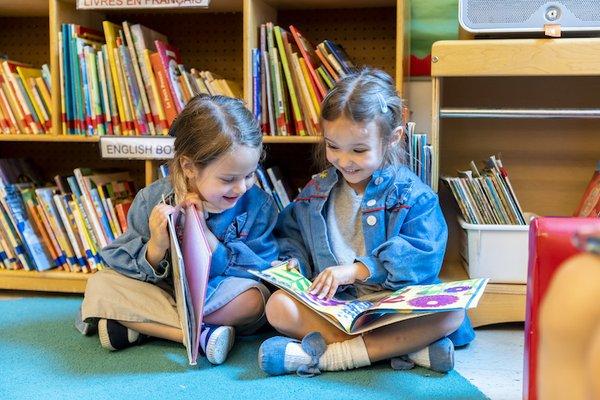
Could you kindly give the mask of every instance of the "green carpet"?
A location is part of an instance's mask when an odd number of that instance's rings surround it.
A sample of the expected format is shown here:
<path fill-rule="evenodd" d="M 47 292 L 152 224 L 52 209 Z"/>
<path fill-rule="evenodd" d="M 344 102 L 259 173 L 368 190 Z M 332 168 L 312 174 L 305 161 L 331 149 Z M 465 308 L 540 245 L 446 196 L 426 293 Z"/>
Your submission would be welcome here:
<path fill-rule="evenodd" d="M 443 375 L 419 368 L 408 371 L 393 371 L 386 362 L 361 370 L 325 374 L 307 380 L 296 376 L 267 377 L 259 370 L 256 359 L 258 346 L 265 336 L 238 340 L 226 363 L 220 366 L 211 366 L 203 358 L 196 367 L 188 366 L 184 349 L 181 345 L 157 340 L 138 347 L 112 353 L 101 348 L 97 336 L 85 337 L 79 334 L 73 326 L 73 320 L 82 299 L 73 297 L 43 297 L 0 301 L 0 398 L 5 399 L 67 399 L 88 400 L 111 399 L 268 399 L 272 398 L 299 399 L 363 399 L 367 400 L 400 399 L 486 399 L 482 393 L 456 372 Z"/>

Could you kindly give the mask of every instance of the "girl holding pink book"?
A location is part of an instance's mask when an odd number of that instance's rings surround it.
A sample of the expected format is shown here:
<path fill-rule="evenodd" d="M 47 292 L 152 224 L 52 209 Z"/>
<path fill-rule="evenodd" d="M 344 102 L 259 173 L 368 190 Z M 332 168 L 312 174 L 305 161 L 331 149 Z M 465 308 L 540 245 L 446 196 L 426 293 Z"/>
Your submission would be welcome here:
<path fill-rule="evenodd" d="M 110 350 L 118 350 L 142 343 L 150 336 L 182 343 L 183 336 L 174 298 L 170 254 L 170 238 L 167 227 L 168 216 L 173 212 L 175 205 L 195 206 L 199 212 L 201 225 L 212 252 L 211 266 L 204 310 L 204 322 L 200 339 L 200 350 L 212 364 L 223 364 L 234 342 L 235 330 L 242 334 L 253 332 L 265 322 L 264 307 L 270 292 L 247 269 L 266 269 L 277 256 L 277 245 L 271 233 L 276 221 L 276 208 L 271 197 L 254 185 L 254 173 L 262 153 L 262 136 L 258 124 L 240 100 L 221 96 L 200 95 L 191 99 L 170 128 L 170 134 L 175 137 L 175 155 L 170 165 L 171 175 L 155 182 L 137 193 L 128 215 L 128 230 L 100 252 L 109 269 L 98 272 L 89 279 L 78 325 L 85 334 L 96 321 L 101 345 Z M 163 196 L 169 201 L 162 202 Z"/>

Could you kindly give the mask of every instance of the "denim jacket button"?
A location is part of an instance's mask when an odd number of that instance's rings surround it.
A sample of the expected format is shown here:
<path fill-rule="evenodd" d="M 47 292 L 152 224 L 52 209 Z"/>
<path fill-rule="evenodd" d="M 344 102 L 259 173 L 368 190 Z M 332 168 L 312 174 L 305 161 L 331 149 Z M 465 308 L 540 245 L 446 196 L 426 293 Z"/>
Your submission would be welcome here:
<path fill-rule="evenodd" d="M 378 219 L 374 216 L 372 215 L 367 217 L 366 221 L 368 225 L 373 226 L 376 224 L 377 220 Z"/>
<path fill-rule="evenodd" d="M 376 204 L 376 200 L 372 199 L 370 200 L 365 204 L 370 207 L 375 205 Z"/>
<path fill-rule="evenodd" d="M 380 185 L 382 183 L 383 179 L 382 177 L 377 177 L 374 182 L 376 186 L 377 185 Z"/>

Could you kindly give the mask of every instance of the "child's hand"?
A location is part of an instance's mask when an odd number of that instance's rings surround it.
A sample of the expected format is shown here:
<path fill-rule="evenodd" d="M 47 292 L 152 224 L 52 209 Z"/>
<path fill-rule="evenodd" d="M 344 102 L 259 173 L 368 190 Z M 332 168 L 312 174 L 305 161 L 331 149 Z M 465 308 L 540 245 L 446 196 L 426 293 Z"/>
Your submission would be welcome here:
<path fill-rule="evenodd" d="M 191 206 L 195 206 L 200 218 L 204 220 L 204 207 L 203 202 L 199 195 L 195 193 L 189 192 L 188 192 L 185 197 L 183 201 L 179 204 L 183 208 Z"/>
<path fill-rule="evenodd" d="M 361 263 L 355 263 L 353 264 L 328 267 L 316 277 L 312 284 L 308 289 L 310 293 L 319 297 L 329 299 L 333 297 L 340 285 L 348 284 L 352 284 L 358 279 L 365 279 L 369 273 L 367 268 Z"/>
<path fill-rule="evenodd" d="M 152 209 L 149 219 L 150 239 L 148 243 L 146 258 L 152 266 L 156 266 L 161 261 L 170 245 L 170 238 L 167 227 L 169 215 L 176 209 L 168 204 L 160 203 Z"/>

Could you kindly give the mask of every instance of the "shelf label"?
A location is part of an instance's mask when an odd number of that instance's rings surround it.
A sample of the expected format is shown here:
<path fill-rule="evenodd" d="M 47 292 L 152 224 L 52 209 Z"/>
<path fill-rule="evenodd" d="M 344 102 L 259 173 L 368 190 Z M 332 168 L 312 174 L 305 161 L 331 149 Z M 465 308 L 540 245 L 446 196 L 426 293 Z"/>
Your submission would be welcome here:
<path fill-rule="evenodd" d="M 133 137 L 111 136 L 102 136 L 100 139 L 100 147 L 101 157 L 107 159 L 126 159 L 149 160 L 163 160 L 173 158 L 174 154 L 174 144 L 175 138 L 171 137 Z"/>
<path fill-rule="evenodd" d="M 77 9 L 170 9 L 193 8 L 208 8 L 210 0 L 77 0 Z"/>

